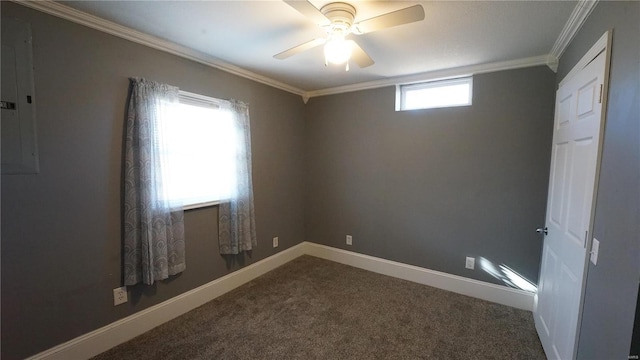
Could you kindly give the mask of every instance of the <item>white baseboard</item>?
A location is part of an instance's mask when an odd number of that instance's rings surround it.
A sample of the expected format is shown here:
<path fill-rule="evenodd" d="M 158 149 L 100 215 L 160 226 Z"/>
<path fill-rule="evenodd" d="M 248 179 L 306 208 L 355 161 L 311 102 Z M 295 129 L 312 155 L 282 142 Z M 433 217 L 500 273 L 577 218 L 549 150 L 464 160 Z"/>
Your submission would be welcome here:
<path fill-rule="evenodd" d="M 187 292 L 50 349 L 30 357 L 26 360 L 85 360 L 127 341 L 204 304 L 284 264 L 302 255 L 306 254 L 382 274 L 438 288 L 481 299 L 529 311 L 533 310 L 534 294 L 527 292 L 471 279 L 344 250 L 308 242 L 304 242 L 279 253 Z"/>
<path fill-rule="evenodd" d="M 529 292 L 498 285 L 437 271 L 366 255 L 313 243 L 306 242 L 305 254 L 352 266 L 374 272 L 422 284 L 481 299 L 529 311 L 533 311 L 534 294 Z"/>
<path fill-rule="evenodd" d="M 187 292 L 79 337 L 28 358 L 28 360 L 82 360 L 90 358 L 129 340 L 204 304 L 282 265 L 304 254 L 306 243 L 301 243 L 267 258 Z"/>

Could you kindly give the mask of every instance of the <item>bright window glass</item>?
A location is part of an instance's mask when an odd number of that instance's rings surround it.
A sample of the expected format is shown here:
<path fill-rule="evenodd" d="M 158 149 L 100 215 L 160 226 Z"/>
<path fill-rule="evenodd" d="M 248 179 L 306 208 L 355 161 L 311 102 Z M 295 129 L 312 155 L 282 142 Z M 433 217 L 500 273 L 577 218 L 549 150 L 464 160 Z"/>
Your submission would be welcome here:
<path fill-rule="evenodd" d="M 235 183 L 235 158 L 239 135 L 235 128 L 231 112 L 220 108 L 214 99 L 207 100 L 202 97 L 197 99 L 181 96 L 179 105 L 172 107 L 163 121 L 162 136 L 166 145 L 162 152 L 162 161 L 167 163 L 171 173 L 163 174 L 165 187 L 164 192 L 170 202 L 180 203 L 186 208 L 190 208 L 208 205 L 228 199 Z"/>
<path fill-rule="evenodd" d="M 467 106 L 472 104 L 472 77 L 463 78 L 448 80 L 419 83 L 415 84 L 403 85 L 399 87 L 400 105 L 396 110 L 407 110 L 437 108 L 446 107 Z"/>

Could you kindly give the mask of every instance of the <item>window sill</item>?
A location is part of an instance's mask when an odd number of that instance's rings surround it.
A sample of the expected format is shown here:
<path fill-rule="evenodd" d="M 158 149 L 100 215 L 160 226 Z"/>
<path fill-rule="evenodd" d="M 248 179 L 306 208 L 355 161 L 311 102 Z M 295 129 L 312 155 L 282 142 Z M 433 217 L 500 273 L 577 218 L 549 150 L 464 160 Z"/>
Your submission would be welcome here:
<path fill-rule="evenodd" d="M 216 206 L 224 202 L 225 201 L 220 200 L 219 201 L 215 201 L 199 203 L 183 206 L 183 211 L 198 209 L 208 207 Z"/>

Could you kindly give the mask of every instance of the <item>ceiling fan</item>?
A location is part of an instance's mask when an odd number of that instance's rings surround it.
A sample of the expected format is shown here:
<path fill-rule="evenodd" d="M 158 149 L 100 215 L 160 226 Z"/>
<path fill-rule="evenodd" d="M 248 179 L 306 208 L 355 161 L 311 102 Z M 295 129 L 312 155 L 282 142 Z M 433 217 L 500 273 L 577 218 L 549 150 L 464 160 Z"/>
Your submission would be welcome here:
<path fill-rule="evenodd" d="M 349 71 L 349 61 L 351 57 L 361 69 L 375 64 L 373 60 L 355 41 L 345 39 L 350 34 L 360 35 L 387 28 L 423 20 L 425 15 L 422 5 L 416 5 L 357 22 L 355 22 L 356 10 L 354 6 L 343 2 L 331 2 L 318 9 L 308 1 L 292 0 L 284 0 L 287 4 L 319 25 L 327 34 L 327 38 L 317 38 L 274 55 L 274 58 L 282 60 L 324 44 L 325 66 L 329 64 L 346 64 L 346 70 Z"/>

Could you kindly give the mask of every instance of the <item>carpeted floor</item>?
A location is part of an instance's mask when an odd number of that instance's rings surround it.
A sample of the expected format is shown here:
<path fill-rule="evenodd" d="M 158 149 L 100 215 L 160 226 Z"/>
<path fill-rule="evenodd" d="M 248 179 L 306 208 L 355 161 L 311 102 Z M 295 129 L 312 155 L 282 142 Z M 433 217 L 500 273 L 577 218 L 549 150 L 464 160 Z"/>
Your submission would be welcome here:
<path fill-rule="evenodd" d="M 98 360 L 113 359 L 415 359 L 546 359 L 534 327 L 532 313 L 385 276 L 309 256 L 303 256 L 267 274 L 188 313 L 94 358 Z"/>

